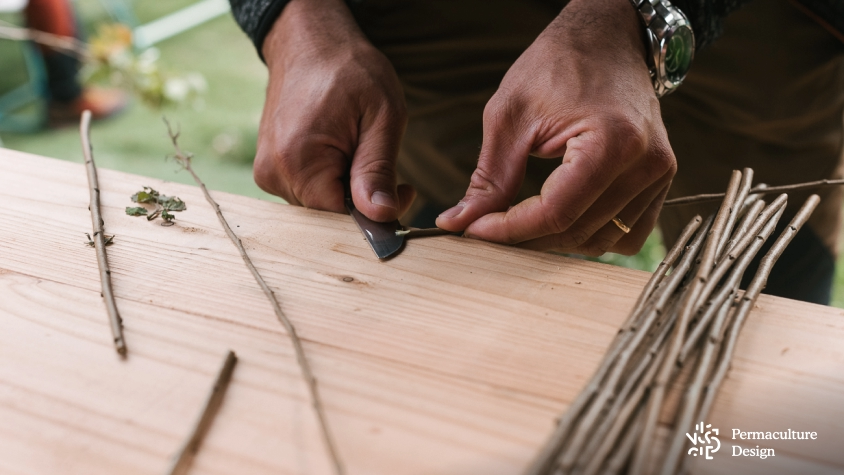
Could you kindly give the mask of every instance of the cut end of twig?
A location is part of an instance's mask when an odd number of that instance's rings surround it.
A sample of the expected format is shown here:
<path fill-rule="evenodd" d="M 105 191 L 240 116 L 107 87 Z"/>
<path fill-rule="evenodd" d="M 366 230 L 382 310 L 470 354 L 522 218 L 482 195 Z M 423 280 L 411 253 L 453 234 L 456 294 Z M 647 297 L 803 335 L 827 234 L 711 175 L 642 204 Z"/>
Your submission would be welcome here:
<path fill-rule="evenodd" d="M 125 344 L 125 341 L 121 338 L 119 339 L 115 339 L 115 348 L 117 352 L 121 357 L 124 361 L 127 357 L 127 348 Z"/>

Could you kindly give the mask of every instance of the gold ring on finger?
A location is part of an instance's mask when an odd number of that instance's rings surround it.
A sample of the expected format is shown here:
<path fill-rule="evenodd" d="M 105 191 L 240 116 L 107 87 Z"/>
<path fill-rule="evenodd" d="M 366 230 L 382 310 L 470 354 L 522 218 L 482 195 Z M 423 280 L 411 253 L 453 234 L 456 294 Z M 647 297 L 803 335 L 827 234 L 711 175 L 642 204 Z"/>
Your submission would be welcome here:
<path fill-rule="evenodd" d="M 626 234 L 630 232 L 630 228 L 617 216 L 613 218 L 612 217 L 612 222 L 622 231 Z"/>

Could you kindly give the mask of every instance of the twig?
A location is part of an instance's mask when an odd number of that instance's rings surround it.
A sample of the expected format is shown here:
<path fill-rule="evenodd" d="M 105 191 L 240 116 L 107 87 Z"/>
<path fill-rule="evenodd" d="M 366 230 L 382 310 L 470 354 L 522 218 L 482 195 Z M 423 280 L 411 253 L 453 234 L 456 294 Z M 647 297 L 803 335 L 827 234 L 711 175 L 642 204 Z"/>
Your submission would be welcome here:
<path fill-rule="evenodd" d="M 305 354 L 301 341 L 292 323 L 281 309 L 273 291 L 267 284 L 249 257 L 241 241 L 232 230 L 225 218 L 217 202 L 213 199 L 205 185 L 192 168 L 191 161 L 192 155 L 183 152 L 178 144 L 179 132 L 174 134 L 169 123 L 165 117 L 164 121 L 167 126 L 168 133 L 176 152 L 175 158 L 182 167 L 189 172 L 214 210 L 226 234 L 238 250 L 244 262 L 270 302 L 278 319 L 286 330 L 296 353 L 297 360 L 309 389 L 312 405 L 316 413 L 320 426 L 322 436 L 333 465 L 336 474 L 344 474 L 344 469 L 335 444 L 330 432 L 324 408 L 317 387 L 317 383 Z"/>
<path fill-rule="evenodd" d="M 93 230 L 93 241 L 96 252 L 103 297 L 109 317 L 111 330 L 115 347 L 118 353 L 125 358 L 127 350 L 123 334 L 122 321 L 117 308 L 111 281 L 111 271 L 107 260 L 104 226 L 100 205 L 100 191 L 98 181 L 97 172 L 90 140 L 90 129 L 91 113 L 88 109 L 82 113 L 80 124 L 80 135 L 87 173 L 90 195 L 89 208 L 91 215 Z"/>
<path fill-rule="evenodd" d="M 748 230 L 767 203 L 760 198 L 756 198 L 750 203 L 745 203 L 746 210 L 745 214 L 730 240 L 729 239 L 725 247 L 729 249 L 734 245 L 737 240 L 747 234 Z M 721 255 L 720 259 L 724 259 Z"/>
<path fill-rule="evenodd" d="M 673 325 L 676 312 L 670 312 L 668 320 L 639 362 L 622 390 L 618 393 L 600 426 L 589 434 L 591 441 L 578 456 L 577 465 L 587 465 L 584 474 L 596 473 L 612 448 L 633 411 L 638 410 L 641 405 L 643 396 L 655 376 L 661 361 L 665 354 L 665 340 Z"/>
<path fill-rule="evenodd" d="M 817 195 L 811 195 L 804 204 L 761 261 L 757 272 L 744 294 L 729 332 L 730 336 L 723 351 L 714 375 L 706 388 L 706 395 L 695 420 L 706 420 L 717 393 L 729 368 L 733 353 L 740 329 L 761 292 L 764 288 L 773 266 L 796 234 L 812 213 L 821 199 Z"/>
<path fill-rule="evenodd" d="M 453 232 L 438 228 L 433 228 L 399 230 L 395 231 L 396 236 L 405 236 L 406 238 L 427 237 L 450 235 L 454 235 L 458 236 L 462 235 L 462 232 Z"/>
<path fill-rule="evenodd" d="M 62 52 L 69 54 L 85 61 L 90 58 L 90 53 L 84 43 L 75 38 L 67 36 L 56 35 L 41 31 L 32 29 L 19 27 L 4 21 L 0 20 L 0 38 L 3 38 L 16 41 L 32 41 Z"/>
<path fill-rule="evenodd" d="M 673 475 L 680 459 L 683 454 L 687 439 L 685 433 L 697 411 L 699 402 L 703 392 L 705 379 L 711 371 L 716 352 L 720 347 L 720 339 L 721 329 L 725 327 L 729 313 L 732 307 L 733 301 L 727 301 L 722 304 L 717 317 L 713 323 L 710 332 L 710 336 L 701 355 L 698 359 L 697 367 L 691 382 L 686 389 L 678 415 L 675 421 L 673 438 L 670 439 L 669 446 L 662 467 L 662 475 Z"/>
<path fill-rule="evenodd" d="M 717 246 L 716 255 L 716 259 L 720 259 L 722 253 L 729 239 L 732 234 L 733 228 L 742 209 L 751 187 L 754 173 L 751 168 L 745 168 L 742 172 L 742 182 L 738 194 L 731 207 L 728 221 L 721 239 Z"/>
<path fill-rule="evenodd" d="M 640 312 L 648 300 L 664 278 L 668 270 L 678 258 L 688 242 L 700 226 L 702 218 L 697 214 L 686 226 L 672 248 L 668 252 L 651 277 L 639 297 L 631 313 L 631 317 Z"/>
<path fill-rule="evenodd" d="M 652 386 L 646 408 L 642 435 L 637 444 L 630 471 L 631 475 L 643 475 L 649 462 L 650 451 L 655 435 L 659 414 L 661 412 L 667 384 L 677 368 L 677 360 L 685 338 L 685 333 L 691 318 L 696 310 L 695 305 L 713 267 L 718 244 L 727 222 L 730 210 L 734 206 L 742 172 L 734 171 L 731 178 L 726 195 L 717 214 L 709 235 L 694 279 L 683 296 L 684 302 L 680 311 L 680 315 L 669 340 L 667 355 Z"/>
<path fill-rule="evenodd" d="M 710 219 L 698 232 L 693 241 L 688 247 L 680 262 L 661 288 L 657 292 L 654 301 L 642 310 L 642 322 L 639 322 L 635 313 L 630 316 L 606 354 L 599 367 L 560 420 L 553 433 L 525 471 L 525 475 L 543 475 L 549 473 L 571 435 L 571 431 L 593 402 L 593 398 L 606 383 L 607 374 L 620 364 L 624 365 L 629 355 L 623 354 L 638 328 L 648 328 L 657 319 L 676 288 L 690 268 L 707 234 L 712 220 Z M 618 378 L 611 374 L 608 379 Z M 678 248 L 676 243 L 672 251 Z M 683 245 L 679 243 L 682 250 Z M 638 322 L 639 326 L 634 325 Z"/>
<path fill-rule="evenodd" d="M 729 298 L 736 293 L 742 277 L 745 271 L 774 229 L 785 209 L 784 205 L 767 223 L 765 227 L 756 235 L 756 239 L 739 258 L 729 276 L 715 297 L 710 300 L 706 309 L 684 344 L 679 357 L 679 361 L 684 361 L 704 332 L 710 320 L 720 306 Z"/>
<path fill-rule="evenodd" d="M 608 460 L 606 468 L 604 472 L 605 475 L 613 475 L 621 472 L 625 467 L 632 451 L 634 450 L 636 443 L 639 439 L 644 423 L 644 407 L 638 410 L 626 432 L 614 452 L 612 457 Z"/>
<path fill-rule="evenodd" d="M 802 191 L 820 188 L 844 185 L 844 179 L 825 179 L 815 181 L 789 185 L 773 186 L 759 185 L 751 189 L 749 195 L 763 195 L 775 193 L 781 193 L 797 191 Z M 709 193 L 689 196 L 666 200 L 663 205 L 664 207 L 681 205 L 693 203 L 701 203 L 715 201 L 721 199 L 726 195 L 723 193 Z"/>
<path fill-rule="evenodd" d="M 696 305 L 700 307 L 705 301 L 735 261 L 756 238 L 762 227 L 777 214 L 781 215 L 787 203 L 787 195 L 782 194 L 764 210 L 760 213 L 750 228 L 743 236 L 739 236 L 737 241 L 727 250 L 710 275 L 706 284 Z"/>
<path fill-rule="evenodd" d="M 167 473 L 171 475 L 182 475 L 186 473 L 199 449 L 202 442 L 210 427 L 213 420 L 221 405 L 237 361 L 235 353 L 229 350 L 226 356 L 199 418 L 195 423 L 190 436 L 174 458 L 170 468 Z"/>

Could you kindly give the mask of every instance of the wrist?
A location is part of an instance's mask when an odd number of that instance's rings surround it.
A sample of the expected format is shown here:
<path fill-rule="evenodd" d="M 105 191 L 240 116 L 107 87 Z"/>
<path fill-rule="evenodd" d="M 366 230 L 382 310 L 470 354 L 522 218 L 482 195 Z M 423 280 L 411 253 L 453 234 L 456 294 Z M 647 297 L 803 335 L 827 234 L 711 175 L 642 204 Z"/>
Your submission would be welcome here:
<path fill-rule="evenodd" d="M 331 55 L 342 49 L 368 43 L 347 6 L 344 0 L 292 0 L 287 5 L 275 22 L 264 40 L 262 52 L 268 67 L 272 71 L 284 66 L 299 53 L 304 52 L 322 56 Z"/>
<path fill-rule="evenodd" d="M 647 51 L 643 27 L 638 13 L 631 5 L 630 0 L 571 0 L 552 24 L 559 27 L 554 29 L 565 36 L 566 43 L 580 51 L 597 56 L 596 51 L 600 51 L 601 59 L 606 58 L 606 55 L 613 55 L 615 60 L 623 60 L 645 65 Z"/>

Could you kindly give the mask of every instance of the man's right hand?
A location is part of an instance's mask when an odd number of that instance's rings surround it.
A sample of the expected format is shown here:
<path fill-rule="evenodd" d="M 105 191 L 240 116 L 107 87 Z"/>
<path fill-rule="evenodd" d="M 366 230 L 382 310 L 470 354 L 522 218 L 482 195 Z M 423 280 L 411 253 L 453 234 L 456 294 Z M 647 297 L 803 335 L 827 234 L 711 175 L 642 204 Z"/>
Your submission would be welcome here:
<path fill-rule="evenodd" d="M 292 204 L 345 213 L 343 179 L 350 169 L 352 195 L 356 208 L 372 220 L 391 221 L 402 215 L 414 200 L 415 192 L 409 185 L 396 186 L 395 164 L 406 121 L 406 107 L 402 89 L 392 65 L 363 35 L 343 0 L 291 0 L 265 39 L 262 50 L 270 75 L 266 101 L 261 121 L 254 170 L 255 181 L 265 191 L 280 196 Z"/>

